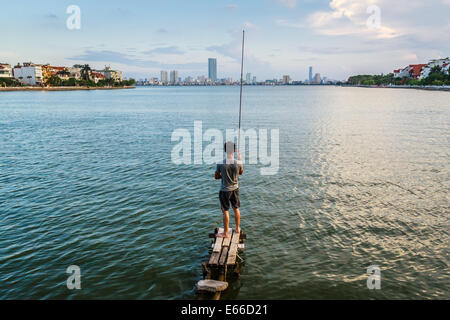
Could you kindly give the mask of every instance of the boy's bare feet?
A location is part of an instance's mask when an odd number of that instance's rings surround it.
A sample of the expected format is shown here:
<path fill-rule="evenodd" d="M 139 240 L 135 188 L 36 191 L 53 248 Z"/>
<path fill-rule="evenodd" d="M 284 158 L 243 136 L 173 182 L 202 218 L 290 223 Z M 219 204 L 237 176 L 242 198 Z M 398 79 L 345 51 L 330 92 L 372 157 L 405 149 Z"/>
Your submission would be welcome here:
<path fill-rule="evenodd" d="M 219 233 L 215 236 L 218 238 L 229 238 L 229 234 L 227 233 L 226 235 L 223 231 L 222 233 Z"/>
<path fill-rule="evenodd" d="M 240 234 L 241 230 L 239 227 L 239 229 L 233 228 L 233 231 Z"/>

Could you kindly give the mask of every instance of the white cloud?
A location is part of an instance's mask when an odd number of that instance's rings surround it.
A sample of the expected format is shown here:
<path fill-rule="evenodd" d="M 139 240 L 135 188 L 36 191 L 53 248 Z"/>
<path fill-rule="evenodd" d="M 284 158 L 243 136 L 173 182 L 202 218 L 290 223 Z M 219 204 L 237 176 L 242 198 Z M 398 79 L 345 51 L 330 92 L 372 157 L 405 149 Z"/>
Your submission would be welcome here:
<path fill-rule="evenodd" d="M 447 4 L 450 0 L 344 0 L 328 0 L 328 7 L 308 13 L 303 18 L 291 19 L 282 18 L 275 21 L 278 26 L 300 29 L 296 40 L 298 44 L 296 48 L 291 47 L 291 55 L 285 54 L 282 60 L 278 59 L 271 64 L 278 68 L 288 68 L 288 66 L 278 65 L 284 62 L 288 65 L 300 65 L 305 71 L 307 65 L 313 65 L 320 66 L 317 71 L 332 77 L 339 78 L 343 75 L 389 72 L 397 68 L 414 63 L 423 63 L 433 58 L 448 56 L 450 51 L 450 46 L 447 40 L 450 29 L 450 23 Z M 380 10 L 380 25 L 375 28 L 368 26 L 368 19 L 375 12 L 367 9 L 375 4 Z M 346 70 L 340 70 L 341 66 L 346 66 Z"/>
<path fill-rule="evenodd" d="M 243 27 L 246 30 L 259 30 L 259 27 L 258 27 L 250 22 L 244 22 Z"/>
<path fill-rule="evenodd" d="M 319 11 L 310 15 L 307 20 L 308 25 L 320 34 L 329 35 L 364 35 L 373 36 L 380 39 L 393 38 L 400 36 L 400 32 L 389 26 L 383 20 L 383 12 L 380 7 L 381 17 L 381 24 L 380 28 L 374 29 L 367 27 L 367 21 L 373 13 L 368 13 L 367 9 L 373 5 L 381 4 L 382 1 L 372 0 L 332 0 L 329 4 L 331 11 Z"/>
<path fill-rule="evenodd" d="M 308 28 L 321 35 L 336 36 L 356 36 L 367 39 L 391 39 L 403 36 L 413 36 L 424 41 L 433 39 L 438 40 L 445 36 L 445 25 L 449 20 L 441 15 L 445 12 L 444 4 L 449 4 L 450 0 L 431 0 L 427 1 L 415 0 L 330 0 L 328 10 L 322 10 L 314 12 L 301 21 L 293 21 L 280 19 L 275 21 L 278 25 L 283 26 L 299 28 Z M 368 28 L 367 23 L 374 13 L 367 9 L 375 5 L 380 11 L 380 28 Z M 436 8 L 440 6 L 441 10 L 436 16 Z"/>

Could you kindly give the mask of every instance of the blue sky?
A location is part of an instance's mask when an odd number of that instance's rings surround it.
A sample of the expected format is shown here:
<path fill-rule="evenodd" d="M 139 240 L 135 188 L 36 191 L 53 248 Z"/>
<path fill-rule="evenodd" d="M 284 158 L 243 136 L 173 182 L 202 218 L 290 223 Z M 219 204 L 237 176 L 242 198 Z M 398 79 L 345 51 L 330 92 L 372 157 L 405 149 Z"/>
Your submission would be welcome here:
<path fill-rule="evenodd" d="M 99 69 L 106 64 L 124 71 L 125 76 L 140 78 L 159 76 L 159 70 L 178 70 L 181 77 L 207 75 L 207 59 L 215 56 L 218 60 L 218 77 L 239 77 L 239 56 L 241 31 L 244 27 L 247 32 L 245 72 L 250 72 L 260 80 L 278 78 L 287 73 L 297 80 L 307 79 L 308 66 L 313 66 L 314 71 L 333 79 L 346 79 L 349 75 L 367 73 L 388 73 L 394 69 L 409 64 L 427 62 L 429 59 L 450 56 L 450 0 L 234 0 L 207 0 L 125 1 L 111 0 L 81 1 L 50 0 L 34 1 L 3 1 L 0 13 L 0 62 L 14 63 L 28 61 L 58 65 L 71 65 L 77 63 L 88 63 Z M 81 10 L 81 30 L 69 30 L 66 26 L 67 15 L 66 10 L 69 5 L 78 5 Z M 368 29 L 366 22 L 370 15 L 366 9 L 374 4 L 380 8 L 380 29 Z"/>

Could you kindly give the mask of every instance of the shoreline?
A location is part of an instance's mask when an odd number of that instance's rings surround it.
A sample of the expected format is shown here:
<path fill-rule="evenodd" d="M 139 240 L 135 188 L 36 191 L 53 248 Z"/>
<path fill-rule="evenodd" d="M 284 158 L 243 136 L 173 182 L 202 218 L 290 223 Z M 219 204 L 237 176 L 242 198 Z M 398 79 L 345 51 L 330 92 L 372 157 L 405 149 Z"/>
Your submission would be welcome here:
<path fill-rule="evenodd" d="M 362 88 L 389 89 L 411 89 L 418 90 L 437 91 L 450 91 L 450 86 L 381 86 L 371 85 L 373 86 L 367 85 L 343 85 L 340 87 L 349 87 Z"/>
<path fill-rule="evenodd" d="M 110 87 L 92 87 L 82 86 L 79 86 L 75 87 L 0 87 L 0 92 L 4 92 L 25 91 L 68 91 L 89 90 L 110 90 L 131 89 L 135 89 L 135 86 Z"/>
<path fill-rule="evenodd" d="M 89 87 L 85 86 L 67 87 L 30 87 L 0 87 L 0 92 L 30 91 L 76 91 L 83 90 L 87 91 L 94 90 L 114 90 L 131 89 L 151 87 L 192 87 L 192 86 L 133 86 L 111 87 Z M 328 86 L 341 87 L 366 88 L 373 89 L 371 88 L 380 89 L 413 89 L 417 90 L 438 91 L 445 91 L 450 92 L 450 86 L 397 86 L 355 85 L 275 85 L 275 86 L 322 86 L 326 87 Z M 252 85 L 252 86 L 273 87 L 274 85 Z M 198 87 L 200 86 L 192 85 L 194 87 Z M 213 87 L 211 86 L 205 86 L 208 87 Z"/>
<path fill-rule="evenodd" d="M 308 84 L 310 85 L 302 84 L 293 84 L 285 85 L 281 84 L 273 85 L 259 84 L 254 85 L 244 85 L 244 87 L 330 87 L 353 88 L 358 88 L 395 89 L 413 89 L 417 90 L 440 91 L 450 91 L 450 86 L 380 86 L 372 85 L 374 86 L 366 85 L 360 85 L 338 84 Z M 170 88 L 193 87 L 235 87 L 239 85 L 137 85 L 136 88 Z"/>

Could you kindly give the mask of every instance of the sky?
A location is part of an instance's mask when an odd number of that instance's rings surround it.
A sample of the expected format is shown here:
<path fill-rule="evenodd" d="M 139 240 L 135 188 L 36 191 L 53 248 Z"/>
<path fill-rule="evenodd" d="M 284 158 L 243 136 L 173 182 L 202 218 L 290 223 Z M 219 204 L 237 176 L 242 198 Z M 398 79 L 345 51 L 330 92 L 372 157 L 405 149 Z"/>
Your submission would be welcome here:
<path fill-rule="evenodd" d="M 125 77 L 143 78 L 158 77 L 161 70 L 178 70 L 180 77 L 207 75 L 208 57 L 217 58 L 219 78 L 239 78 L 242 29 L 246 29 L 245 73 L 249 72 L 259 80 L 279 78 L 289 74 L 295 81 L 308 79 L 308 69 L 311 65 L 314 72 L 335 80 L 343 80 L 352 75 L 386 73 L 409 64 L 425 63 L 432 59 L 450 56 L 450 0 L 229 0 L 138 0 L 130 1 L 108 0 L 85 1 L 69 0 L 3 1 L 0 13 L 0 61 L 12 64 L 27 61 L 46 64 L 70 66 L 77 63 L 87 63 L 99 69 L 107 65 L 123 71 Z M 70 16 L 66 9 L 71 5 L 78 5 L 81 14 L 80 29 L 70 30 L 66 23 Z"/>

